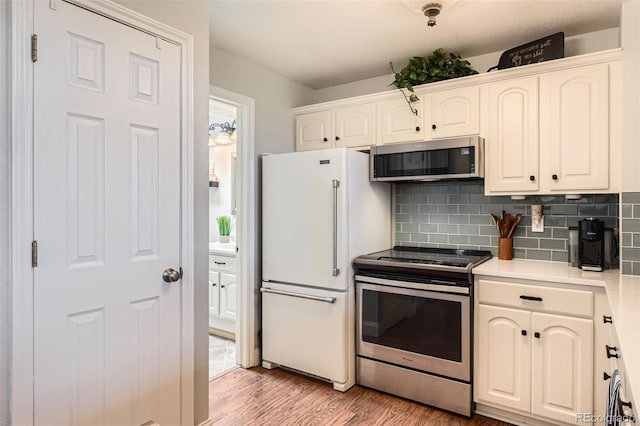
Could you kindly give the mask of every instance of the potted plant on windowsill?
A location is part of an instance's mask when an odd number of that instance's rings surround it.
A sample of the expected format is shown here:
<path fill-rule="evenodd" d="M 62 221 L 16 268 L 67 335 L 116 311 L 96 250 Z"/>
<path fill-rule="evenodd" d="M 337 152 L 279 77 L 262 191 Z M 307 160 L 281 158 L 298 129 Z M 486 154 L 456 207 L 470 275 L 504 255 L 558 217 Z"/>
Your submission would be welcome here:
<path fill-rule="evenodd" d="M 445 53 L 441 48 L 436 50 L 429 57 L 414 57 L 410 59 L 408 64 L 398 72 L 395 71 L 391 62 L 390 63 L 391 70 L 394 74 L 395 80 L 390 84 L 396 87 L 401 91 L 411 110 L 414 115 L 418 115 L 417 109 L 413 107 L 412 103 L 419 100 L 418 96 L 414 93 L 414 86 L 471 75 L 479 73 L 470 66 L 468 61 L 463 59 L 458 55 L 451 53 Z M 405 89 L 411 94 L 407 95 L 403 89 Z"/>
<path fill-rule="evenodd" d="M 220 216 L 216 218 L 219 230 L 219 243 L 228 243 L 231 229 L 231 222 L 229 216 Z"/>

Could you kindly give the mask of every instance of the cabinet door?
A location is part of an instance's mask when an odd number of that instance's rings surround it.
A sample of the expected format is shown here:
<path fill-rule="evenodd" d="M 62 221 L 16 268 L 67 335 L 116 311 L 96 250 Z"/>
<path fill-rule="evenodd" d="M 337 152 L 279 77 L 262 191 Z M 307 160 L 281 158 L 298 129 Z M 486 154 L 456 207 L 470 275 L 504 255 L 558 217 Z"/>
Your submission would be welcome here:
<path fill-rule="evenodd" d="M 426 134 L 430 135 L 430 139 L 446 138 L 460 136 L 475 135 L 479 133 L 480 111 L 479 103 L 480 99 L 480 86 L 473 86 L 453 89 L 433 93 L 429 95 L 430 101 L 429 103 L 430 107 L 429 115 L 431 120 L 425 123 L 427 126 Z"/>
<path fill-rule="evenodd" d="M 527 311 L 490 306 L 479 304 L 477 315 L 477 345 L 475 361 L 475 398 L 477 402 L 488 402 L 527 412 L 530 412 L 531 356 L 531 314 Z"/>
<path fill-rule="evenodd" d="M 209 315 L 220 316 L 220 311 L 219 307 L 220 305 L 220 276 L 219 272 L 209 271 Z"/>
<path fill-rule="evenodd" d="M 486 193 L 499 192 L 522 192 L 535 191 L 539 190 L 538 155 L 539 144 L 538 131 L 539 124 L 538 117 L 538 77 L 528 77 L 493 83 L 489 85 L 489 136 L 485 144 L 486 157 L 485 182 Z"/>
<path fill-rule="evenodd" d="M 375 103 L 366 104 L 335 109 L 335 140 L 334 145 L 337 147 L 357 147 L 375 145 Z"/>
<path fill-rule="evenodd" d="M 541 91 L 541 112 L 547 115 L 545 122 L 548 126 L 546 139 L 547 150 L 549 189 L 553 191 L 568 190 L 588 190 L 607 189 L 609 185 L 609 69 L 607 64 L 602 64 L 555 72 L 547 74 L 548 82 L 548 90 Z"/>
<path fill-rule="evenodd" d="M 575 423 L 576 413 L 592 413 L 593 383 L 593 320 L 538 313 L 532 313 L 532 331 L 540 334 L 534 334 L 532 349 L 532 413 L 568 423 Z"/>
<path fill-rule="evenodd" d="M 220 273 L 220 300 L 220 314 L 223 318 L 235 321 L 236 317 L 237 304 L 236 299 L 237 291 L 236 274 Z"/>
<path fill-rule="evenodd" d="M 332 110 L 326 110 L 317 112 L 298 115 L 295 119 L 296 135 L 296 151 L 300 151 L 330 148 L 333 146 L 332 141 Z"/>
<path fill-rule="evenodd" d="M 423 118 L 423 102 L 422 98 L 410 105 L 418 111 L 418 115 L 413 114 L 404 98 L 397 99 L 379 102 L 381 130 L 381 143 L 390 143 L 416 141 L 420 141 L 424 140 Z"/>

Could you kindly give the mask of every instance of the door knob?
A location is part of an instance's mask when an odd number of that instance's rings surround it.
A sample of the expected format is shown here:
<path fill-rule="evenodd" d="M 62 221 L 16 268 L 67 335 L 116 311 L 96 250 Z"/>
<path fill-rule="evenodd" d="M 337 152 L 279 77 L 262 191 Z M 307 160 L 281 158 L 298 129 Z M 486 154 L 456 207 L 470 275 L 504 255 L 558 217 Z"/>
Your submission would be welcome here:
<path fill-rule="evenodd" d="M 169 283 L 178 281 L 181 277 L 181 276 L 180 272 L 172 268 L 168 268 L 164 270 L 162 277 L 165 282 Z"/>

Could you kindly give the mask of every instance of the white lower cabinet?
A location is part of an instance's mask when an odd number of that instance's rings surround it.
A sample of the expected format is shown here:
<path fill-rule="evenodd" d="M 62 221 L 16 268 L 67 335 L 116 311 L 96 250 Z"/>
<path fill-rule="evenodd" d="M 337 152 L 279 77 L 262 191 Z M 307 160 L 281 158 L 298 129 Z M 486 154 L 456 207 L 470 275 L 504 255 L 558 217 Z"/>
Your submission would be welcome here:
<path fill-rule="evenodd" d="M 593 295 L 587 291 L 515 284 L 480 279 L 475 282 L 477 287 L 474 398 L 476 402 L 553 423 L 575 423 L 577 413 L 593 413 L 594 354 Z M 563 310 L 563 299 L 567 305 Z M 580 302 L 581 306 L 577 307 L 575 302 Z"/>
<path fill-rule="evenodd" d="M 209 258 L 209 326 L 210 330 L 217 334 L 232 338 L 235 337 L 235 325 L 237 305 L 236 301 L 237 295 L 237 286 L 235 269 L 236 267 L 236 257 L 216 255 L 211 254 Z"/>

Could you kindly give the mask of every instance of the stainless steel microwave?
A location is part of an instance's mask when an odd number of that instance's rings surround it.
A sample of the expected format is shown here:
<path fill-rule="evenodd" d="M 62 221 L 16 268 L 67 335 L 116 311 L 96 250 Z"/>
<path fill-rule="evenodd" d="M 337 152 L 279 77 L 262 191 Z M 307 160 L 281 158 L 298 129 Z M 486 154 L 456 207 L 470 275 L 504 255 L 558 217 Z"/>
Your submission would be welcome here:
<path fill-rule="evenodd" d="M 370 152 L 370 181 L 427 181 L 445 179 L 468 178 L 484 178 L 484 139 L 477 136 L 401 144 L 373 146 Z"/>

